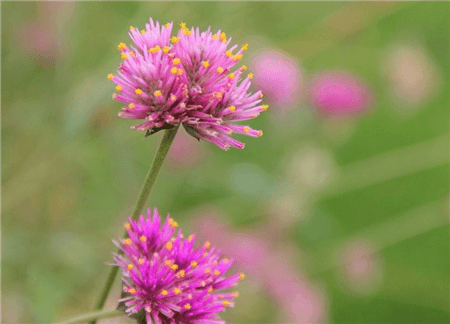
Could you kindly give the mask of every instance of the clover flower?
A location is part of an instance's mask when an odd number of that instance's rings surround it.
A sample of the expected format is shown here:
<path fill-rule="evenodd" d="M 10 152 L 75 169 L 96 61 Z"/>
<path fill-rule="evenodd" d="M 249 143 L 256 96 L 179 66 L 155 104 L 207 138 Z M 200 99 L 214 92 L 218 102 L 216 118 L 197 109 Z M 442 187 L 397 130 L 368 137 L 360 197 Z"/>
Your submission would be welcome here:
<path fill-rule="evenodd" d="M 116 254 L 114 257 L 115 265 L 122 269 L 123 277 L 123 289 L 127 296 L 118 301 L 125 302 L 126 312 L 130 317 L 144 311 L 147 323 L 164 324 L 190 323 L 195 324 L 217 324 L 224 323 L 216 314 L 234 306 L 233 300 L 238 296 L 238 292 L 219 292 L 236 285 L 238 281 L 244 278 L 244 274 L 237 274 L 227 277 L 223 276 L 232 264 L 233 260 L 226 258 L 220 258 L 219 251 L 211 247 L 209 241 L 198 247 L 194 247 L 195 235 L 184 238 L 180 229 L 174 237 L 178 224 L 168 216 L 161 226 L 160 217 L 156 208 L 153 213 L 148 209 L 146 219 L 142 214 L 136 222 L 131 219 L 125 225 L 129 237 L 115 244 L 122 250 L 124 255 Z"/>
<path fill-rule="evenodd" d="M 110 73 L 107 77 L 117 85 L 113 98 L 126 104 L 118 115 L 123 118 L 144 120 L 143 122 L 131 127 L 150 135 L 160 130 L 182 124 L 191 136 L 211 142 L 225 150 L 234 147 L 242 149 L 245 145 L 230 136 L 233 132 L 253 137 L 262 136 L 262 131 L 253 129 L 246 125 L 239 125 L 234 122 L 253 119 L 269 107 L 261 104 L 263 95 L 260 91 L 253 93 L 248 92 L 253 76 L 252 72 L 243 77 L 246 66 L 234 68 L 242 58 L 244 51 L 248 49 L 248 43 L 237 50 L 237 45 L 230 46 L 231 41 L 224 32 L 212 33 L 210 29 L 201 33 L 199 28 L 187 29 L 185 22 L 181 24 L 176 36 L 171 36 L 173 24 L 169 23 L 162 26 L 150 18 L 150 22 L 142 32 L 131 25 L 129 34 L 135 46 L 128 47 L 124 42 L 118 45 L 123 61 L 116 76 Z"/>

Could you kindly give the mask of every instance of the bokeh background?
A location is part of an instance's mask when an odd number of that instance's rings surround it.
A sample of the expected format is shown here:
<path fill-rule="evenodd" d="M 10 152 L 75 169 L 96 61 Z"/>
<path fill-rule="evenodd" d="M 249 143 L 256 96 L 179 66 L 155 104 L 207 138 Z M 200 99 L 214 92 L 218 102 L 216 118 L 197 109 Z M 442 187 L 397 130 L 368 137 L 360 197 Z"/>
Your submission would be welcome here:
<path fill-rule="evenodd" d="M 132 207 L 162 134 L 143 139 L 142 134 L 128 129 L 133 123 L 116 117 L 121 105 L 111 100 L 114 87 L 105 76 L 116 71 L 120 59 L 116 46 L 120 41 L 128 42 L 128 25 L 143 27 L 150 16 L 162 22 L 173 21 L 227 32 L 238 44 L 250 43 L 243 61 L 255 75 L 255 83 L 264 90 L 270 109 L 249 124 L 265 131 L 262 138 L 244 138 L 246 149 L 224 152 L 211 144 L 196 141 L 180 130 L 148 204 L 177 219 L 185 233 L 195 232 L 238 259 L 234 270 L 246 272 L 236 307 L 222 316 L 231 323 L 449 323 L 449 5 L 445 2 L 164 2 L 2 2 L 2 46 L 2 323 L 47 323 L 90 311 L 106 276 L 114 247 L 110 240 L 122 236 L 123 224 Z M 106 306 L 113 309 L 120 290 L 118 279 Z M 115 318 L 100 323 L 129 323 L 127 319 Z"/>

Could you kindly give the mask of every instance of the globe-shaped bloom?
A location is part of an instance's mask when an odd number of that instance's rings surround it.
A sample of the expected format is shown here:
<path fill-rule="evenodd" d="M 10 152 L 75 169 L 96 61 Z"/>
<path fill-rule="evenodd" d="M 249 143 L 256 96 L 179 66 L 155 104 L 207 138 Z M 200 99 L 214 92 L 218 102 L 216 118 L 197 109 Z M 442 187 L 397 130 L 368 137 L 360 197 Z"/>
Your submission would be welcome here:
<path fill-rule="evenodd" d="M 243 148 L 244 144 L 229 136 L 232 132 L 254 137 L 262 136 L 262 131 L 253 129 L 246 125 L 239 125 L 234 122 L 247 120 L 257 117 L 260 112 L 267 110 L 268 106 L 261 104 L 263 95 L 260 91 L 253 93 L 248 92 L 253 74 L 242 75 L 247 68 L 243 66 L 235 69 L 248 47 L 247 43 L 238 50 L 236 45 L 230 47 L 231 39 L 227 39 L 226 34 L 220 31 L 213 33 L 209 30 L 202 32 L 197 28 L 188 29 L 182 22 L 176 36 L 171 36 L 173 24 L 169 23 L 162 26 L 151 19 L 142 32 L 131 26 L 129 34 L 135 46 L 129 47 L 122 42 L 118 45 L 123 61 L 116 76 L 111 74 L 107 77 L 117 85 L 113 98 L 125 104 L 119 117 L 144 121 L 132 127 L 149 135 L 159 130 L 182 124 L 191 136 L 211 142 L 225 150 L 231 147 Z"/>
<path fill-rule="evenodd" d="M 168 216 L 162 225 L 157 209 L 153 210 L 153 216 L 149 208 L 146 218 L 142 214 L 136 222 L 131 219 L 125 225 L 128 237 L 116 243 L 124 253 L 114 255 L 115 265 L 122 269 L 123 276 L 122 281 L 126 296 L 119 301 L 125 303 L 126 313 L 133 316 L 140 312 L 144 312 L 147 323 L 164 324 L 179 324 L 183 323 L 200 324 L 216 324 L 223 323 L 218 316 L 219 312 L 234 306 L 234 299 L 238 296 L 238 292 L 221 292 L 236 285 L 243 278 L 244 274 L 237 274 L 227 277 L 223 276 L 232 264 L 234 260 L 220 257 L 220 251 L 213 248 L 208 241 L 201 246 L 194 246 L 195 235 L 184 238 L 180 230 L 176 233 L 177 223 Z"/>

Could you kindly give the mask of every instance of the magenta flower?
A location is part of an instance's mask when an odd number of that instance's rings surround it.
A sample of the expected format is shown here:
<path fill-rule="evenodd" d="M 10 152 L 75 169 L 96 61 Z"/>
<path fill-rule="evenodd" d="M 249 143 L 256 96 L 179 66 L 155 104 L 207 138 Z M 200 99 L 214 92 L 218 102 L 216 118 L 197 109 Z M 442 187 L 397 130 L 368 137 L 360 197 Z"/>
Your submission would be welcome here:
<path fill-rule="evenodd" d="M 243 148 L 244 144 L 229 136 L 232 132 L 254 137 L 262 136 L 262 131 L 253 129 L 246 125 L 239 125 L 234 122 L 252 119 L 258 116 L 260 112 L 267 110 L 268 106 L 261 104 L 262 95 L 260 91 L 253 93 L 248 92 L 253 73 L 243 77 L 243 73 L 247 68 L 243 66 L 233 70 L 236 64 L 242 59 L 244 51 L 248 48 L 247 43 L 236 51 L 237 45 L 229 47 L 232 39 L 227 39 L 224 32 L 211 33 L 210 29 L 201 33 L 198 28 L 189 29 L 181 22 L 181 27 L 176 36 L 171 36 L 173 24 L 169 23 L 162 26 L 150 18 L 150 22 L 142 32 L 130 25 L 129 34 L 135 45 L 130 47 L 123 43 L 118 45 L 123 61 L 116 76 L 111 74 L 107 77 L 116 84 L 116 93 L 112 98 L 125 104 L 119 117 L 144 121 L 132 127 L 149 135 L 157 131 L 182 124 L 192 136 L 211 142 L 225 150 L 230 147 Z"/>
<path fill-rule="evenodd" d="M 332 115 L 347 115 L 362 111 L 369 107 L 372 100 L 372 95 L 370 89 L 360 80 L 347 72 L 335 71 L 336 72 L 322 73 L 313 78 L 310 89 L 310 101 L 313 106 L 325 113 Z"/>
<path fill-rule="evenodd" d="M 277 108 L 284 109 L 291 108 L 297 104 L 301 96 L 301 71 L 299 66 L 296 61 L 283 52 L 275 50 L 267 50 L 258 54 L 253 64 L 253 67 L 256 73 L 255 80 L 255 84 L 265 92 L 269 102 L 273 102 Z"/>
<path fill-rule="evenodd" d="M 145 312 L 146 323 L 167 324 L 190 323 L 195 324 L 217 324 L 224 323 L 216 314 L 234 306 L 233 300 L 238 296 L 238 292 L 219 292 L 237 285 L 238 281 L 244 278 L 244 274 L 236 274 L 229 277 L 224 277 L 225 273 L 234 261 L 227 258 L 220 258 L 218 250 L 211 248 L 209 241 L 199 247 L 194 247 L 195 234 L 184 239 L 180 231 L 173 237 L 178 224 L 168 216 L 161 227 L 159 213 L 155 208 L 152 216 L 149 208 L 146 219 L 142 214 L 136 222 L 131 219 L 125 225 L 128 234 L 127 238 L 116 244 L 123 251 L 124 256 L 118 254 L 114 255 L 115 265 L 122 268 L 124 291 L 127 296 L 119 301 L 125 303 L 126 313 L 131 316 L 135 316 L 140 312 Z"/>

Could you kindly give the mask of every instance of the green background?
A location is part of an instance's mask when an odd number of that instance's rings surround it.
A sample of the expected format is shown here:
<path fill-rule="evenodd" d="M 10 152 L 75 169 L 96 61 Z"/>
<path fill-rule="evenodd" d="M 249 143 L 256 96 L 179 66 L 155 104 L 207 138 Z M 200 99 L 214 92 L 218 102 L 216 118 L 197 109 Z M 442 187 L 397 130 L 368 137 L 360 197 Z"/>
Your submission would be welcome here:
<path fill-rule="evenodd" d="M 283 192 L 303 200 L 300 210 L 282 231 L 281 243 L 291 247 L 291 260 L 298 263 L 298 271 L 320 288 L 327 300 L 324 321 L 331 323 L 449 323 L 449 229 L 448 225 L 449 161 L 449 3 L 375 2 L 350 3 L 336 2 L 80 2 L 70 3 L 2 2 L 2 90 L 2 323 L 47 323 L 89 311 L 104 281 L 114 247 L 110 240 L 121 236 L 123 220 L 130 212 L 161 135 L 157 134 L 144 140 L 139 132 L 128 130 L 132 123 L 116 117 L 121 106 L 110 99 L 114 88 L 105 76 L 116 71 L 119 61 L 116 45 L 121 41 L 128 42 L 128 25 L 143 27 L 149 16 L 164 23 L 185 21 L 190 26 L 225 30 L 237 43 L 249 43 L 250 47 L 243 62 L 249 66 L 260 49 L 271 47 L 286 51 L 302 65 L 304 77 L 327 69 L 346 69 L 360 76 L 373 88 L 376 99 L 373 109 L 363 116 L 338 121 L 321 118 L 303 101 L 291 110 L 288 118 L 279 116 L 275 107 L 249 123 L 253 128 L 265 130 L 262 138 L 238 138 L 246 143 L 246 149 L 224 152 L 209 143 L 199 142 L 205 155 L 200 164 L 189 168 L 170 163 L 164 166 L 148 205 L 157 206 L 163 214 L 169 212 L 188 232 L 196 230 L 190 217 L 203 208 L 217 210 L 236 232 L 256 232 L 259 227 L 275 222 L 268 206 Z M 433 62 L 440 79 L 432 97 L 421 104 L 415 115 L 398 114 L 383 72 L 383 60 L 391 45 L 410 40 L 419 42 Z M 377 260 L 382 273 L 376 289 L 364 294 L 353 293 L 340 278 L 339 266 L 334 257 L 337 247 L 356 238 L 364 238 L 377 247 Z M 285 321 L 271 295 L 254 287 L 249 273 L 235 308 L 227 311 L 224 318 L 233 323 L 276 323 Z M 333 162 L 333 180 L 314 188 L 296 183 L 291 176 L 291 157 L 305 145 L 327 153 Z M 36 22 L 48 25 L 57 39 L 53 54 L 38 56 L 23 43 L 25 25 Z M 114 296 L 107 306 L 114 307 Z"/>

